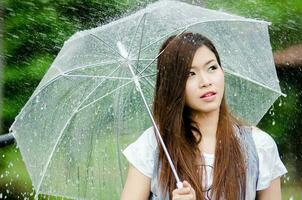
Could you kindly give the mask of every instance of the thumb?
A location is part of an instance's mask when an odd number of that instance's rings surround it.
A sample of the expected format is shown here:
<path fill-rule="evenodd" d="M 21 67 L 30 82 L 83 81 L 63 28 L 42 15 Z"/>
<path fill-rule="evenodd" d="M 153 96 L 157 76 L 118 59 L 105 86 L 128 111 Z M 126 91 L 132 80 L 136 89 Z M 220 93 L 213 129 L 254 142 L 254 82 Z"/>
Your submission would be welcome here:
<path fill-rule="evenodd" d="M 183 182 L 183 187 L 191 187 L 191 186 L 186 180 L 184 181 Z"/>

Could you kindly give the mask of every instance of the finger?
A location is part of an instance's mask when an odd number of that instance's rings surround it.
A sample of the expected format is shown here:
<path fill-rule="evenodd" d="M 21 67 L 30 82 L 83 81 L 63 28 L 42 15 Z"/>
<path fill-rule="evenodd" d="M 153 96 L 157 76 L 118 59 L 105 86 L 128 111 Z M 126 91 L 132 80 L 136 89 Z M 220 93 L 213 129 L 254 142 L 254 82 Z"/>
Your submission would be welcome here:
<path fill-rule="evenodd" d="M 188 194 L 186 195 L 173 195 L 172 199 L 175 200 L 195 200 L 194 195 L 192 194 Z"/>
<path fill-rule="evenodd" d="M 173 194 L 177 195 L 181 195 L 190 194 L 191 190 L 191 188 L 189 187 L 184 187 L 186 188 L 182 188 L 173 190 Z"/>
<path fill-rule="evenodd" d="M 183 182 L 183 187 L 190 187 L 192 186 L 188 183 L 190 182 L 187 182 L 186 180 L 184 181 Z"/>

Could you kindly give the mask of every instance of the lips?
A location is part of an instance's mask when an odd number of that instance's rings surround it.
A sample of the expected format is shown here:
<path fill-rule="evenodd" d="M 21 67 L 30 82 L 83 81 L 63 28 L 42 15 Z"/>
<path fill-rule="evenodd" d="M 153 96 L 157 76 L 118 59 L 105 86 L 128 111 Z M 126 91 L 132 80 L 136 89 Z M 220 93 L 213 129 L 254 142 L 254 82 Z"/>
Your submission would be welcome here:
<path fill-rule="evenodd" d="M 199 98 L 203 98 L 209 96 L 214 95 L 217 93 L 213 91 L 210 91 L 205 93 Z"/>

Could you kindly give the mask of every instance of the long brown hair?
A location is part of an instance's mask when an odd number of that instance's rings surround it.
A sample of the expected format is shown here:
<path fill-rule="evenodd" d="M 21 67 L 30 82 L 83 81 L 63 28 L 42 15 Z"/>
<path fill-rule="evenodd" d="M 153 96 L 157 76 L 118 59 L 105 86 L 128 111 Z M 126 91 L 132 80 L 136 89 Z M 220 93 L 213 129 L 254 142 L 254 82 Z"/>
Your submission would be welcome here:
<path fill-rule="evenodd" d="M 160 54 L 157 65 L 158 72 L 153 107 L 153 114 L 163 139 L 170 154 L 176 169 L 181 180 L 187 180 L 194 189 L 198 200 L 204 199 L 204 192 L 202 188 L 202 166 L 204 159 L 198 147 L 202 137 L 197 125 L 190 117 L 190 111 L 186 106 L 184 97 L 185 87 L 194 55 L 198 48 L 205 45 L 214 53 L 219 64 L 221 66 L 220 59 L 217 51 L 211 41 L 202 35 L 197 33 L 184 33 L 178 36 L 171 36 L 164 42 L 160 50 Z M 225 99 L 225 95 L 223 95 L 219 113 L 219 118 L 216 136 L 216 143 L 213 180 L 212 189 L 212 198 L 217 200 L 221 198 L 231 200 L 244 199 L 245 195 L 246 175 L 246 167 L 244 154 L 241 148 L 239 140 L 235 135 L 233 124 L 242 125 L 243 121 L 238 120 L 230 114 Z M 165 156 L 161 145 L 158 145 L 159 149 L 158 162 L 159 185 L 164 196 L 168 192 L 171 198 L 172 191 L 176 188 L 176 181 Z M 199 137 L 194 137 L 193 130 L 197 132 Z"/>

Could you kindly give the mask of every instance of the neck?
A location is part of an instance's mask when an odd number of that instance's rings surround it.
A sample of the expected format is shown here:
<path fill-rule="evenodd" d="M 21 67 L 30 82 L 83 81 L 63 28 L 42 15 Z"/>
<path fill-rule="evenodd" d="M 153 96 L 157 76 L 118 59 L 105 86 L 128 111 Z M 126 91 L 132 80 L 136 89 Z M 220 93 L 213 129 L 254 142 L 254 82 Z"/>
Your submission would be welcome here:
<path fill-rule="evenodd" d="M 198 127 L 201 133 L 203 138 L 216 138 L 216 134 L 218 125 L 219 115 L 219 109 L 216 110 L 208 113 L 198 113 L 193 115 L 193 119 L 198 125 Z"/>

